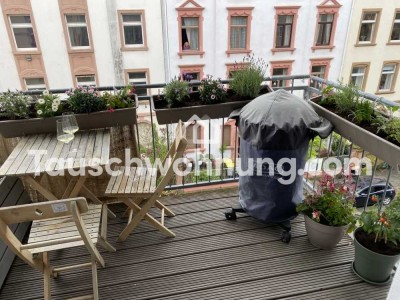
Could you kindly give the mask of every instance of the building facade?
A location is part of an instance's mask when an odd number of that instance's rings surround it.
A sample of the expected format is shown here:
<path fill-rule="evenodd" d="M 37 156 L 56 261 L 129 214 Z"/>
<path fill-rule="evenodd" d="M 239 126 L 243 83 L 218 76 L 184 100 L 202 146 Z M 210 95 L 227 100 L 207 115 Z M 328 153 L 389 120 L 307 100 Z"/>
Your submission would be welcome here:
<path fill-rule="evenodd" d="M 356 0 L 353 5 L 348 37 L 347 38 L 341 74 L 342 81 L 346 83 L 351 82 L 356 85 L 361 89 L 372 94 L 380 95 L 388 99 L 396 101 L 400 101 L 400 80 L 398 76 L 400 65 L 400 0 L 384 1 L 362 0 Z"/>
<path fill-rule="evenodd" d="M 2 70 L 8 70 L 0 72 L 0 89 L 34 89 L 38 88 L 59 89 L 82 85 L 110 86 L 136 83 L 165 82 L 163 38 L 161 15 L 161 2 L 157 0 L 150 1 L 140 0 L 0 0 L 1 7 L 0 14 L 0 65 Z M 142 95 L 148 92 L 141 90 Z"/>
<path fill-rule="evenodd" d="M 263 59 L 269 66 L 266 75 L 288 75 L 307 74 L 311 73 L 318 76 L 335 80 L 339 78 L 350 15 L 351 1 L 323 0 L 274 0 L 270 1 L 256 0 L 243 1 L 225 0 L 218 1 L 210 0 L 183 0 L 179 1 L 164 1 L 164 19 L 166 30 L 166 54 L 170 59 L 167 65 L 167 71 L 170 79 L 183 72 L 190 73 L 196 78 L 201 78 L 207 74 L 222 78 L 227 78 L 233 69 L 236 62 L 242 62 L 244 57 L 248 55 Z M 287 85 L 287 82 L 273 82 L 275 87 Z"/>

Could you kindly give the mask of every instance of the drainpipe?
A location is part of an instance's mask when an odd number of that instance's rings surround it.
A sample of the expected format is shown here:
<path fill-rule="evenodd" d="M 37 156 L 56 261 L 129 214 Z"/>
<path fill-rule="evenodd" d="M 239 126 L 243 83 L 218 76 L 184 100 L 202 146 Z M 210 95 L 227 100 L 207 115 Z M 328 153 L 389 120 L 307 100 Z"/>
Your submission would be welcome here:
<path fill-rule="evenodd" d="M 171 80 L 170 67 L 170 55 L 169 44 L 168 23 L 168 13 L 167 0 L 160 0 L 161 13 L 162 25 L 163 45 L 164 53 L 164 65 L 165 81 L 163 82 L 168 82 Z"/>
<path fill-rule="evenodd" d="M 212 30 L 214 36 L 212 40 L 214 40 L 214 48 L 212 58 L 212 67 L 213 65 L 212 74 L 215 78 L 216 76 L 217 66 L 216 62 L 217 50 L 217 36 L 216 32 L 217 28 L 217 2 L 219 1 L 213 1 L 213 15 L 214 13 L 213 22 L 213 29 L 215 30 Z M 204 43 L 204 32 L 203 34 L 203 45 Z M 204 31 L 204 24 L 203 26 L 203 33 Z M 225 70 L 224 69 L 223 74 L 225 74 Z M 221 78 L 224 78 L 224 76 L 221 76 Z"/>
<path fill-rule="evenodd" d="M 353 11 L 355 3 L 355 0 L 352 0 L 351 4 L 350 15 L 348 21 L 348 22 L 344 47 L 342 55 L 342 60 L 340 66 L 341 64 L 340 71 L 340 76 L 344 75 L 342 74 L 344 68 L 345 56 L 347 52 L 350 47 L 348 47 L 349 35 L 351 22 L 353 15 Z M 338 79 L 341 80 L 341 78 Z"/>
<path fill-rule="evenodd" d="M 119 31 L 117 18 L 116 13 L 116 0 L 110 0 L 106 2 L 107 14 L 109 31 L 113 61 L 114 75 L 114 85 L 121 86 L 125 84 L 123 72 L 123 63 L 122 54 L 119 47 L 120 43 L 118 31 Z"/>

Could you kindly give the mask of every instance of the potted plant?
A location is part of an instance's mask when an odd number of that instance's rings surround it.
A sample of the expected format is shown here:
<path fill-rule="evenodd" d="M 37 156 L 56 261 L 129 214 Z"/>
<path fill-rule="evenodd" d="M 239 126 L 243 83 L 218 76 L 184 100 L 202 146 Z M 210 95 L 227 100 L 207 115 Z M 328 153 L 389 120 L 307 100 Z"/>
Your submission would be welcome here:
<path fill-rule="evenodd" d="M 355 259 L 353 263 L 353 271 L 361 278 L 367 282 L 375 284 L 383 284 L 389 282 L 395 265 L 400 260 L 400 197 L 396 197 L 383 211 L 381 203 L 376 204 L 367 211 L 364 210 L 359 217 L 359 222 L 360 226 L 354 233 Z"/>
<path fill-rule="evenodd" d="M 31 97 L 26 96 L 21 92 L 8 92 L 0 95 L 1 111 L 0 132 L 3 136 L 8 138 L 22 136 L 29 134 L 50 133 L 56 132 L 56 120 L 64 112 L 71 111 L 75 113 L 78 124 L 81 130 L 110 127 L 121 125 L 128 125 L 136 123 L 137 96 L 132 93 L 132 87 L 129 86 L 119 91 L 114 91 L 115 94 L 105 93 L 101 96 L 93 87 L 80 87 L 65 92 L 70 98 L 61 101 L 59 96 L 52 94 L 47 91 L 43 92 L 39 99 L 33 102 Z"/>
<path fill-rule="evenodd" d="M 266 65 L 262 59 L 254 59 L 254 57 L 247 57 L 239 64 L 237 63 L 233 72 L 233 77 L 229 84 L 229 90 L 225 87 L 221 79 L 213 79 L 212 76 L 207 76 L 201 81 L 197 91 L 192 90 L 189 83 L 191 76 L 187 74 L 183 74 L 166 85 L 162 95 L 157 95 L 152 97 L 152 106 L 156 114 L 159 125 L 160 124 L 177 123 L 179 120 L 188 121 L 194 114 L 201 118 L 205 116 L 209 118 L 217 118 L 228 117 L 230 113 L 234 110 L 242 107 L 258 96 L 273 91 L 268 85 L 261 85 L 264 79 Z"/>
<path fill-rule="evenodd" d="M 336 184 L 332 177 L 324 173 L 320 180 L 318 189 L 315 193 L 307 195 L 302 203 L 297 205 L 297 212 L 303 213 L 305 220 L 305 225 L 309 240 L 315 246 L 321 249 L 333 249 L 340 241 L 346 232 L 351 232 L 355 229 L 356 220 L 355 216 L 354 199 L 352 196 L 352 186 L 349 178 L 345 177 L 345 180 L 336 178 Z"/>
<path fill-rule="evenodd" d="M 310 103 L 316 112 L 321 116 L 329 120 L 335 127 L 335 131 L 347 139 L 383 160 L 393 166 L 400 165 L 400 119 L 394 116 L 394 112 L 399 108 L 397 107 L 387 108 L 381 107 L 376 103 L 362 98 L 355 87 L 350 85 L 346 86 L 343 85 L 335 91 L 331 86 L 326 87 L 322 92 L 322 96 L 316 97 L 311 99 Z"/>

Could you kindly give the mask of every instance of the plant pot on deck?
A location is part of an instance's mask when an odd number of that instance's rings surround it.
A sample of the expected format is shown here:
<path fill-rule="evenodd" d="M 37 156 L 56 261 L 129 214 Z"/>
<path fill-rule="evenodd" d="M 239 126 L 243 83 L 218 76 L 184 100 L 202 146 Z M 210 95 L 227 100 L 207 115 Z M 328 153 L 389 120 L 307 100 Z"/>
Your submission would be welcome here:
<path fill-rule="evenodd" d="M 386 255 L 375 252 L 367 248 L 360 243 L 358 239 L 359 234 L 364 232 L 359 227 L 354 233 L 355 259 L 353 263 L 353 270 L 360 278 L 369 283 L 376 284 L 384 284 L 390 282 L 392 273 L 395 265 L 400 258 L 400 254 L 394 255 Z"/>
<path fill-rule="evenodd" d="M 180 120 L 185 122 L 192 118 L 193 115 L 197 115 L 200 119 L 206 116 L 211 119 L 221 118 L 228 117 L 233 110 L 240 108 L 244 106 L 254 99 L 244 98 L 241 100 L 233 101 L 229 101 L 229 98 L 223 103 L 188 106 L 172 108 L 169 108 L 165 105 L 167 104 L 165 100 L 163 95 L 151 97 L 152 107 L 156 114 L 158 123 L 161 124 L 165 124 L 176 123 Z M 270 86 L 266 85 L 261 90 L 260 95 L 271 92 L 273 91 Z"/>
<path fill-rule="evenodd" d="M 400 165 L 400 147 L 378 136 L 355 124 L 347 120 L 316 103 L 322 98 L 320 97 L 312 98 L 309 102 L 317 114 L 329 120 L 334 126 L 334 131 L 336 132 L 353 143 L 388 163 L 394 167 Z"/>
<path fill-rule="evenodd" d="M 138 101 L 136 96 L 136 103 L 134 107 L 129 108 L 117 109 L 113 112 L 107 111 L 101 111 L 88 114 L 76 114 L 75 116 L 78 122 L 79 130 L 88 130 L 92 129 L 119 126 L 136 124 L 137 120 L 137 111 Z M 57 132 L 56 124 L 56 120 L 61 118 L 61 116 L 45 118 L 35 118 L 19 120 L 8 120 L 0 121 L 0 134 L 6 138 L 18 137 L 32 134 L 53 133 Z"/>
<path fill-rule="evenodd" d="M 341 241 L 349 226 L 348 225 L 344 226 L 330 226 L 319 223 L 313 220 L 305 214 L 304 216 L 305 222 L 305 226 L 308 237 L 311 244 L 320 249 L 329 250 L 335 248 L 337 244 Z"/>

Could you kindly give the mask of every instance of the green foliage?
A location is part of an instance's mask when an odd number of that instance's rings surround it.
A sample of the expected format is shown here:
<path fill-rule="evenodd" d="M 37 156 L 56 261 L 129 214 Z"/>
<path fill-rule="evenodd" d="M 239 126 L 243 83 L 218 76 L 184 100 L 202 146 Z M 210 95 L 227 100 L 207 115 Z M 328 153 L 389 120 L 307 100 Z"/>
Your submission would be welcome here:
<path fill-rule="evenodd" d="M 397 197 L 388 205 L 384 211 L 380 211 L 378 203 L 367 211 L 362 212 L 359 218 L 360 227 L 364 232 L 375 235 L 375 242 L 379 242 L 384 241 L 385 243 L 390 242 L 396 245 L 400 242 L 400 197 Z"/>
<path fill-rule="evenodd" d="M 386 117 L 380 114 L 379 113 L 374 124 L 378 126 L 378 132 L 381 131 L 385 132 L 389 137 L 400 143 L 400 118 L 393 117 L 389 118 Z"/>
<path fill-rule="evenodd" d="M 151 164 L 154 164 L 154 150 L 155 152 L 155 157 L 161 159 L 161 160 L 165 158 L 168 152 L 168 147 L 165 135 L 164 133 L 161 138 L 155 124 L 153 124 L 154 139 L 155 147 L 154 149 L 152 144 L 148 146 L 140 145 L 140 153 L 144 154 L 146 157 L 150 159 Z"/>
<path fill-rule="evenodd" d="M 105 103 L 108 110 L 118 109 L 123 108 L 129 108 L 133 106 L 134 104 L 134 100 L 132 100 L 134 91 L 135 90 L 133 86 L 128 85 L 122 89 L 114 91 L 114 94 L 107 92 L 103 93 L 101 97 L 102 99 Z"/>
<path fill-rule="evenodd" d="M 357 89 L 358 88 L 353 85 L 345 85 L 341 84 L 339 89 L 337 89 L 333 96 L 336 106 L 339 112 L 343 113 L 350 114 L 356 109 L 356 105 L 359 100 L 360 96 Z"/>
<path fill-rule="evenodd" d="M 189 85 L 187 81 L 182 81 L 176 78 L 175 77 L 172 81 L 165 86 L 164 91 L 165 97 L 169 107 L 171 108 L 180 106 L 184 100 L 189 98 Z"/>
<path fill-rule="evenodd" d="M 326 106 L 330 106 L 335 105 L 334 90 L 335 89 L 331 86 L 326 86 L 322 91 L 322 96 L 323 96 L 321 101 L 321 105 Z"/>
<path fill-rule="evenodd" d="M 267 66 L 268 66 L 262 58 L 255 59 L 254 56 L 249 56 L 244 58 L 241 64 L 236 63 L 234 68 L 232 81 L 230 83 L 230 88 L 238 95 L 242 97 L 247 97 L 254 98 L 258 96 L 261 88 L 261 84 L 264 80 L 264 78 Z"/>
<path fill-rule="evenodd" d="M 62 110 L 62 106 L 61 101 L 58 95 L 54 95 L 50 93 L 47 90 L 42 92 L 42 98 L 40 98 L 36 101 L 35 108 L 37 117 L 42 117 L 44 118 L 56 116 L 61 114 Z"/>
<path fill-rule="evenodd" d="M 226 90 L 223 85 L 221 81 L 221 79 L 215 80 L 212 79 L 212 76 L 208 75 L 207 77 L 202 80 L 201 79 L 201 83 L 199 87 L 199 92 L 201 101 L 205 104 L 219 103 L 223 102 L 226 96 Z"/>
<path fill-rule="evenodd" d="M 373 121 L 374 113 L 374 105 L 371 101 L 367 100 L 361 100 L 357 102 L 354 111 L 350 115 L 354 116 L 354 120 L 358 123 L 366 122 L 370 123 Z"/>
<path fill-rule="evenodd" d="M 318 191 L 313 194 L 307 195 L 303 202 L 297 205 L 297 211 L 305 214 L 316 222 L 330 226 L 342 226 L 349 225 L 348 232 L 352 232 L 355 228 L 356 220 L 355 216 L 354 199 L 352 195 L 352 187 L 350 182 L 346 181 L 343 183 L 334 183 L 332 178 L 325 173 L 320 181 Z"/>
<path fill-rule="evenodd" d="M 68 92 L 69 97 L 67 101 L 70 109 L 75 113 L 90 113 L 105 110 L 106 106 L 105 102 L 99 96 L 97 92 L 91 87 L 82 87 L 78 86 L 78 88 L 71 91 L 73 92 Z"/>
<path fill-rule="evenodd" d="M 28 118 L 29 116 L 31 102 L 31 98 L 29 96 L 25 95 L 21 92 L 17 91 L 12 93 L 9 89 L 7 92 L 0 94 L 0 116 L 5 117 L 11 119 L 21 119 Z"/>

